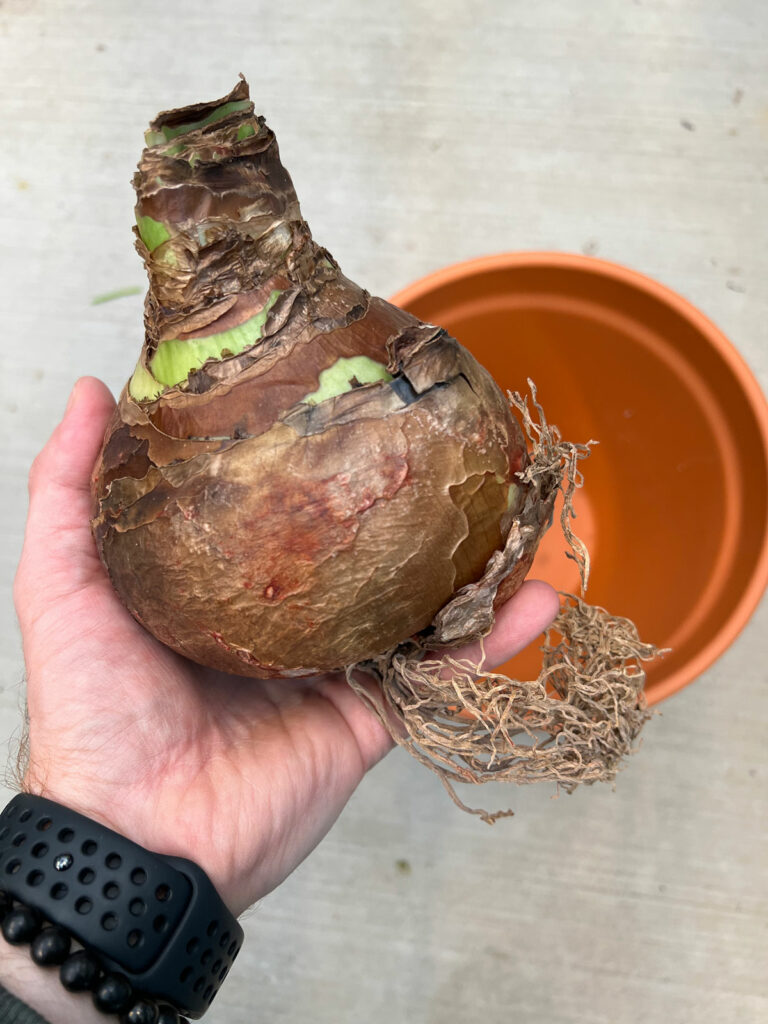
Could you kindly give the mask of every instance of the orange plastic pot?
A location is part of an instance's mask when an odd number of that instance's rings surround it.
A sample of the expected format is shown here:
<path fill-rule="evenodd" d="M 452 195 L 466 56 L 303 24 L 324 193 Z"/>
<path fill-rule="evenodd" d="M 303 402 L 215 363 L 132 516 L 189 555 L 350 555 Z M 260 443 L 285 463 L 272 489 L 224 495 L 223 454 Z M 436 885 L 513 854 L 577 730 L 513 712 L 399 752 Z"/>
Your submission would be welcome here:
<path fill-rule="evenodd" d="M 548 415 L 569 441 L 600 441 L 584 465 L 585 485 L 577 496 L 575 529 L 587 543 L 593 560 L 588 600 L 636 621 L 642 637 L 672 652 L 649 666 L 646 687 L 648 702 L 654 704 L 693 681 L 732 643 L 754 610 L 768 582 L 768 405 L 753 375 L 731 343 L 702 313 L 669 289 L 627 268 L 587 257 L 555 253 L 518 253 L 486 257 L 440 270 L 400 291 L 392 300 L 426 321 L 443 326 L 469 348 L 505 389 L 524 391 L 530 376 Z M 541 546 L 532 574 L 565 591 L 577 592 L 578 576 L 555 524 Z M 536 677 L 541 656 L 534 648 L 511 660 L 503 670 L 518 677 Z"/>

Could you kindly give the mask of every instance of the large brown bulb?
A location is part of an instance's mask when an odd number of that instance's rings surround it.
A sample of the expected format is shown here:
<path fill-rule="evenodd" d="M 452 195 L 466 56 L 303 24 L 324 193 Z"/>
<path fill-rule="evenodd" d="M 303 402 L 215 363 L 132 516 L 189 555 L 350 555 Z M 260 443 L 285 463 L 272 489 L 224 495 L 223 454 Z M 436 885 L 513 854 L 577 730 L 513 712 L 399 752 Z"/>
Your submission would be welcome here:
<path fill-rule="evenodd" d="M 145 343 L 136 371 L 120 397 L 94 475 L 93 533 L 113 584 L 131 613 L 165 644 L 203 665 L 257 677 L 292 676 L 343 667 L 372 657 L 417 634 L 428 635 L 437 614 L 460 592 L 468 592 L 499 559 L 526 492 L 516 475 L 528 463 L 522 433 L 492 377 L 446 332 L 370 295 L 344 277 L 330 254 L 312 240 L 272 133 L 254 112 L 244 80 L 224 99 L 162 114 L 152 123 L 136 177 L 137 246 L 146 263 L 150 284 L 145 311 Z M 505 568 L 497 600 L 519 587 L 530 560 Z"/>

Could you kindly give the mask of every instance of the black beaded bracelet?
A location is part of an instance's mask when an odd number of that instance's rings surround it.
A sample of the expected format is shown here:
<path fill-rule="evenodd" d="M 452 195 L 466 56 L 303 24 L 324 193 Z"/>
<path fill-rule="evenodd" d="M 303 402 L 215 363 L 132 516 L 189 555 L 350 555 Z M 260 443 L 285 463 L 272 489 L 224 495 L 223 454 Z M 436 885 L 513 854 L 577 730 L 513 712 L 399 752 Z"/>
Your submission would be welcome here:
<path fill-rule="evenodd" d="M 94 1006 L 103 1014 L 119 1015 L 120 1024 L 189 1024 L 172 1006 L 159 1003 L 135 991 L 123 974 L 103 970 L 96 956 L 84 949 L 71 952 L 73 939 L 66 930 L 56 925 L 46 923 L 37 911 L 17 901 L 4 890 L 0 889 L 0 929 L 5 940 L 12 945 L 19 946 L 29 943 L 31 959 L 41 967 L 58 967 L 60 980 L 64 988 L 71 993 L 91 992 Z"/>

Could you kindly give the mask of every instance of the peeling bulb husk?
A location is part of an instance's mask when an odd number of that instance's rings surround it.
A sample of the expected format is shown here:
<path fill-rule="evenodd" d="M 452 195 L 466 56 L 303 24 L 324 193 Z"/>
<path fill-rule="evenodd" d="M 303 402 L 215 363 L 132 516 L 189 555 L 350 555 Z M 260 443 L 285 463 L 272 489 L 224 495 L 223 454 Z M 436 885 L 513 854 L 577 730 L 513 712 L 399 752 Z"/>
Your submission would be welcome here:
<path fill-rule="evenodd" d="M 304 675 L 357 663 L 427 630 L 456 594 L 481 582 L 525 502 L 527 487 L 518 475 L 528 463 L 522 431 L 495 381 L 455 339 L 348 281 L 332 256 L 312 239 L 272 132 L 255 112 L 244 80 L 226 98 L 160 114 L 150 126 L 136 176 L 136 245 L 149 274 L 143 350 L 105 438 L 94 487 L 93 531 L 113 584 L 132 614 L 164 643 L 195 661 L 229 672 L 260 677 Z"/>

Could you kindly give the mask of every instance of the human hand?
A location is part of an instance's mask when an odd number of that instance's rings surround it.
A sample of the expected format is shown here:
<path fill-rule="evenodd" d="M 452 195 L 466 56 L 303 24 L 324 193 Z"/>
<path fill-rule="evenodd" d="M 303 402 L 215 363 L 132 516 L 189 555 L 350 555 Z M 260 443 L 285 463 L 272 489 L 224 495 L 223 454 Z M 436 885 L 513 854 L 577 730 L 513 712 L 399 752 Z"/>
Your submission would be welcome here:
<path fill-rule="evenodd" d="M 392 746 L 391 738 L 338 673 L 297 681 L 239 678 L 197 666 L 164 647 L 131 618 L 117 597 L 100 562 L 89 530 L 90 476 L 114 402 L 105 384 L 85 377 L 75 385 L 65 416 L 34 463 L 30 476 L 30 504 L 24 547 L 15 585 L 15 600 L 22 633 L 28 681 L 29 759 L 23 786 L 95 819 L 157 853 L 187 857 L 202 866 L 235 915 L 279 884 L 324 837 L 364 775 Z M 529 580 L 499 613 L 493 633 L 485 642 L 486 663 L 498 665 L 534 639 L 553 619 L 560 607 L 555 591 L 544 583 Z"/>

